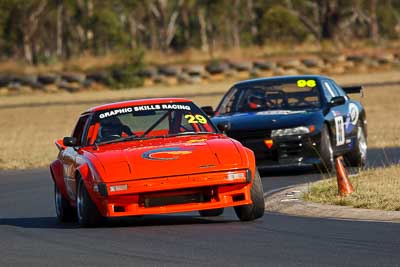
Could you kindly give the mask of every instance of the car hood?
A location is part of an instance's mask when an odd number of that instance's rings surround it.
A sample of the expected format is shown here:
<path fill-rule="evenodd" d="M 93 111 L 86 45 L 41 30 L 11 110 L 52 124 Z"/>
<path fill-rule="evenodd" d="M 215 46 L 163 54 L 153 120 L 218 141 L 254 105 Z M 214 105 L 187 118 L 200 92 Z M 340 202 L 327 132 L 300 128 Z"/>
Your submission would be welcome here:
<path fill-rule="evenodd" d="M 213 123 L 217 124 L 223 122 L 230 122 L 230 131 L 241 131 L 273 129 L 288 128 L 304 125 L 308 125 L 316 123 L 319 123 L 323 121 L 323 116 L 322 111 L 318 110 L 300 111 L 271 110 L 271 111 L 252 112 L 246 113 L 240 113 L 234 114 L 227 116 L 219 116 L 212 118 Z"/>
<path fill-rule="evenodd" d="M 129 180 L 192 174 L 204 172 L 219 171 L 235 168 L 241 168 L 243 163 L 239 148 L 230 138 L 219 135 L 215 137 L 199 138 L 182 137 L 172 138 L 173 140 L 164 139 L 126 142 L 111 144 L 100 146 L 98 150 L 89 152 L 99 160 L 104 170 L 104 174 L 102 180 L 106 182 L 115 182 Z"/>

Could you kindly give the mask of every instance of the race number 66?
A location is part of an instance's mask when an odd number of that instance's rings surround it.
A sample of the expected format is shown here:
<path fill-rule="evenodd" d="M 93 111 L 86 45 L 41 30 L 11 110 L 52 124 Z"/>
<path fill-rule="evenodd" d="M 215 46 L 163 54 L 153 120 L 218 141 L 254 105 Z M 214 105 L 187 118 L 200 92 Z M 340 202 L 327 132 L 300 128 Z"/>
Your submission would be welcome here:
<path fill-rule="evenodd" d="M 316 81 L 314 80 L 298 80 L 297 83 L 297 85 L 299 88 L 308 87 L 312 88 L 316 86 Z"/>

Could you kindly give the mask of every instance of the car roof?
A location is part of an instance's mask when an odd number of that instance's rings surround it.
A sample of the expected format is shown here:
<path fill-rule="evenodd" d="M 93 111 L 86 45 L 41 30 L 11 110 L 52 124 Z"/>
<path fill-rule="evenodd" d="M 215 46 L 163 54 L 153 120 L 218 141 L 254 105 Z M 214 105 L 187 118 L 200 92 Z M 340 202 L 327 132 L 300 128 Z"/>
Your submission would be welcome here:
<path fill-rule="evenodd" d="M 124 101 L 120 102 L 116 102 L 102 105 L 93 107 L 87 110 L 85 113 L 96 112 L 98 111 L 111 109 L 128 107 L 133 106 L 145 105 L 170 103 L 183 102 L 187 102 L 191 103 L 192 101 L 188 99 L 182 98 L 154 98 L 150 99 L 141 99 Z"/>
<path fill-rule="evenodd" d="M 276 82 L 288 80 L 299 79 L 313 79 L 317 80 L 324 79 L 330 79 L 329 77 L 320 75 L 289 75 L 285 76 L 277 76 L 265 78 L 261 78 L 246 80 L 235 83 L 233 86 L 238 86 L 238 87 L 261 83 L 266 82 Z"/>

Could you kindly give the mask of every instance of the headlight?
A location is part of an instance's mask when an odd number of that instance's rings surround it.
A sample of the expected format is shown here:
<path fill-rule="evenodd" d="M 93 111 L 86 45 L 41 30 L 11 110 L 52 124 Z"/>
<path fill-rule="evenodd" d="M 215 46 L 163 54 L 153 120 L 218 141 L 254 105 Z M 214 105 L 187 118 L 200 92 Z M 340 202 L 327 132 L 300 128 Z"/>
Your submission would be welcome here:
<path fill-rule="evenodd" d="M 298 135 L 307 134 L 312 132 L 315 130 L 315 126 L 313 125 L 309 125 L 311 126 L 301 126 L 293 128 L 280 129 L 272 130 L 271 135 L 272 139 L 274 137 L 286 136 L 293 135 Z"/>

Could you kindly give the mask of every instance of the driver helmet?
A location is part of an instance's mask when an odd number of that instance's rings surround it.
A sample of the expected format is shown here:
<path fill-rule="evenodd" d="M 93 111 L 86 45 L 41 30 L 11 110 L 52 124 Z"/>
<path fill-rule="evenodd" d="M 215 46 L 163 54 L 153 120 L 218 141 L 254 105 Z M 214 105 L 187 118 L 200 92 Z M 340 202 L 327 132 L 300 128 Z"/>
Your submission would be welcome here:
<path fill-rule="evenodd" d="M 248 98 L 248 104 L 250 108 L 255 110 L 258 109 L 264 108 L 266 105 L 266 99 L 267 101 L 265 94 L 262 92 L 254 92 L 256 93 L 252 93 Z"/>
<path fill-rule="evenodd" d="M 105 119 L 101 122 L 101 126 L 100 135 L 102 138 L 106 138 L 114 136 L 114 137 L 119 136 L 121 135 L 122 129 L 122 124 L 118 117 L 117 117 L 113 116 L 115 117 L 110 117 Z"/>

